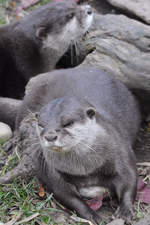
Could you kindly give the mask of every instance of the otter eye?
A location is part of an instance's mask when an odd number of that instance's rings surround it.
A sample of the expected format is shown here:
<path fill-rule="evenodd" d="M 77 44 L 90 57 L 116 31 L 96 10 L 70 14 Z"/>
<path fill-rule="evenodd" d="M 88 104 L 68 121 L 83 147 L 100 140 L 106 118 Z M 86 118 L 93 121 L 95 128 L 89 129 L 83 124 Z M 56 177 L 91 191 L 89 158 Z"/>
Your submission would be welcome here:
<path fill-rule="evenodd" d="M 91 119 L 94 117 L 95 113 L 96 113 L 94 109 L 88 109 L 86 112 L 87 116 Z"/>
<path fill-rule="evenodd" d="M 34 112 L 36 113 L 34 114 L 36 119 L 39 119 L 39 113 L 38 112 Z"/>
<path fill-rule="evenodd" d="M 36 37 L 40 39 L 41 40 L 45 39 L 47 34 L 46 29 L 45 27 L 39 27 L 36 31 Z"/>
<path fill-rule="evenodd" d="M 74 17 L 74 13 L 70 13 L 67 17 L 69 18 L 67 19 L 72 19 Z"/>
<path fill-rule="evenodd" d="M 64 128 L 66 128 L 72 126 L 74 123 L 74 121 L 69 121 L 65 123 L 61 126 Z"/>

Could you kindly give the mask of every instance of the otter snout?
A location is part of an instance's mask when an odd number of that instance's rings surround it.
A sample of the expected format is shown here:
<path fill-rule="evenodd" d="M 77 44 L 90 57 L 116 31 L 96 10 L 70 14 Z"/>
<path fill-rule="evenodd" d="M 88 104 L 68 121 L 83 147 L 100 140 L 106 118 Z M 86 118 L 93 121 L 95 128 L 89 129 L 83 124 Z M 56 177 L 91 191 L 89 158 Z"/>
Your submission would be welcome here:
<path fill-rule="evenodd" d="M 48 142 L 52 142 L 57 140 L 58 137 L 56 133 L 46 133 L 44 136 L 44 137 Z"/>
<path fill-rule="evenodd" d="M 59 139 L 58 135 L 56 131 L 49 131 L 45 132 L 42 136 L 42 143 L 41 143 L 42 145 L 45 149 L 54 151 L 58 152 L 63 151 L 63 147 L 65 146 L 62 146 L 58 139 Z"/>

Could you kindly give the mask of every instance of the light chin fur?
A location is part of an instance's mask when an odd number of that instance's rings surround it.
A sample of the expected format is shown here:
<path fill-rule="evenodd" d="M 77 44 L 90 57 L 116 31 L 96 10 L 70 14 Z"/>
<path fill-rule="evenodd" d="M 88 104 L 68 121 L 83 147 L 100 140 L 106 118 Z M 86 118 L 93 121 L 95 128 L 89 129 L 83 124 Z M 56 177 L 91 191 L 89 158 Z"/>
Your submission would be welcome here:
<path fill-rule="evenodd" d="M 100 196 L 106 192 L 108 190 L 104 188 L 99 186 L 92 186 L 90 187 L 84 187 L 79 189 L 79 191 L 81 195 L 81 196 L 89 198 L 94 198 Z"/>
<path fill-rule="evenodd" d="M 84 22 L 82 22 L 83 29 L 83 33 L 86 33 L 88 31 L 92 24 L 94 19 L 94 13 L 90 14 L 84 16 L 87 18 L 84 18 Z M 91 6 L 89 5 L 85 5 L 81 6 L 83 8 L 83 10 L 87 8 L 87 9 Z"/>
<path fill-rule="evenodd" d="M 88 16 L 86 20 L 85 32 L 88 31 L 91 26 L 93 22 L 93 14 L 89 16 Z"/>

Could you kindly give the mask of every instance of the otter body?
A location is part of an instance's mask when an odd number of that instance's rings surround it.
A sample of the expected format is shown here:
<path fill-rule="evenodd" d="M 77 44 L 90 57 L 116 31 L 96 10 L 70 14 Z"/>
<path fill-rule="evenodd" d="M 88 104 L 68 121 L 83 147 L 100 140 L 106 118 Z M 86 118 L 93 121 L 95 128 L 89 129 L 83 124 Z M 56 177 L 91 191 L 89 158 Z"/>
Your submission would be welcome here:
<path fill-rule="evenodd" d="M 32 129 L 36 137 L 33 143 L 35 149 L 35 142 L 38 143 L 38 147 L 39 152 L 34 159 L 38 171 L 37 175 L 42 184 L 46 186 L 49 192 L 52 192 L 57 199 L 67 207 L 77 212 L 82 217 L 92 221 L 97 225 L 100 221 L 98 215 L 85 204 L 82 197 L 96 197 L 100 192 L 100 187 L 106 187 L 117 196 L 119 203 L 118 215 L 126 220 L 131 216 L 132 206 L 136 193 L 136 183 L 137 181 L 135 157 L 132 148 L 140 123 L 140 114 L 137 102 L 125 86 L 117 80 L 114 80 L 112 76 L 99 69 L 98 68 L 79 68 L 55 71 L 43 75 L 43 74 L 31 79 L 27 86 L 26 94 L 17 115 L 16 126 L 19 130 L 20 124 L 32 113 L 38 112 L 37 115 L 36 128 Z M 25 135 L 29 137 L 29 131 Z"/>
<path fill-rule="evenodd" d="M 12 24 L 0 27 L 0 96 L 6 97 L 19 98 L 23 97 L 25 86 L 30 78 L 40 73 L 43 73 L 53 69 L 58 61 L 67 50 L 69 46 L 75 42 L 84 35 L 92 23 L 93 15 L 91 7 L 87 5 L 81 6 L 77 5 L 72 1 L 62 2 L 50 3 L 35 10 L 32 13 L 21 20 Z"/>

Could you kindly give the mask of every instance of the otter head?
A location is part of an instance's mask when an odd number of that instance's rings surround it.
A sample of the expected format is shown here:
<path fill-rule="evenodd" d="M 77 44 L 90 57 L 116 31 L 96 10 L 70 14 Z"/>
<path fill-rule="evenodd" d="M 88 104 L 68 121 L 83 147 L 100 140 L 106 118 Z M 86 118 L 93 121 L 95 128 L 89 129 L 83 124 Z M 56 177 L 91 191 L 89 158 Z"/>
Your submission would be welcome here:
<path fill-rule="evenodd" d="M 68 0 L 70 1 L 66 1 L 56 2 L 50 3 L 35 10 L 29 15 L 19 22 L 19 25 L 15 29 L 23 31 L 25 37 L 32 42 L 35 46 L 35 48 L 38 47 L 38 51 L 42 59 L 42 63 L 44 64 L 43 68 L 44 68 L 42 72 L 45 72 L 54 69 L 57 63 L 71 45 L 74 44 L 84 35 L 91 25 L 93 20 L 93 12 L 92 8 L 88 5 L 77 5 L 74 1 Z"/>
<path fill-rule="evenodd" d="M 41 146 L 44 151 L 64 153 L 70 151 L 76 151 L 77 154 L 85 154 L 89 151 L 93 151 L 92 146 L 97 137 L 100 133 L 104 136 L 106 130 L 97 123 L 97 119 L 98 113 L 95 111 L 97 110 L 85 101 L 81 101 L 74 97 L 69 98 L 61 98 L 54 100 L 48 104 L 43 107 L 40 112 L 38 118 L 38 128 L 40 131 L 40 142 Z"/>
<path fill-rule="evenodd" d="M 84 34 L 88 30 L 92 23 L 93 19 L 93 12 L 92 8 L 88 5 L 78 5 L 73 1 L 65 1 L 61 2 L 57 2 L 48 4 L 41 9 L 38 15 L 41 19 L 41 23 L 36 25 L 36 37 L 41 40 L 42 40 L 45 46 L 47 46 L 53 42 L 55 43 L 60 40 L 66 43 L 73 41 L 75 41 Z"/>

